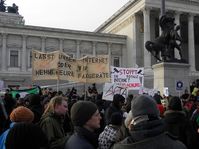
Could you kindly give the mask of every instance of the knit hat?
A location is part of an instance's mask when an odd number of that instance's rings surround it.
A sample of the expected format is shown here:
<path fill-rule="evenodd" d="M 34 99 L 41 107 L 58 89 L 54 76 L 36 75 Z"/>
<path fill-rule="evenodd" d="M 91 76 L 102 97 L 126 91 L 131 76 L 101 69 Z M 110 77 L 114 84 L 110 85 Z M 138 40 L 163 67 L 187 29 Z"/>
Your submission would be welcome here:
<path fill-rule="evenodd" d="M 155 119 L 159 119 L 159 111 L 157 107 L 157 105 L 154 99 L 151 97 L 147 95 L 141 95 L 137 97 L 132 101 L 131 105 L 132 119 L 132 120 L 131 124 L 135 125 L 143 121 L 146 121 Z"/>
<path fill-rule="evenodd" d="M 79 101 L 74 104 L 73 105 L 71 109 L 71 119 L 74 126 L 83 126 L 92 116 L 97 110 L 98 109 L 96 105 L 93 103 L 89 101 Z"/>
<path fill-rule="evenodd" d="M 119 125 L 122 125 L 123 117 L 121 114 L 122 113 L 116 112 L 114 112 L 111 116 L 109 124 L 121 126 Z"/>
<path fill-rule="evenodd" d="M 32 122 L 34 118 L 34 113 L 29 109 L 23 106 L 20 106 L 16 108 L 11 112 L 10 116 L 10 120 L 13 122 Z"/>
<path fill-rule="evenodd" d="M 170 110 L 181 111 L 182 111 L 182 104 L 180 98 L 176 96 L 172 97 L 169 101 L 168 107 Z"/>

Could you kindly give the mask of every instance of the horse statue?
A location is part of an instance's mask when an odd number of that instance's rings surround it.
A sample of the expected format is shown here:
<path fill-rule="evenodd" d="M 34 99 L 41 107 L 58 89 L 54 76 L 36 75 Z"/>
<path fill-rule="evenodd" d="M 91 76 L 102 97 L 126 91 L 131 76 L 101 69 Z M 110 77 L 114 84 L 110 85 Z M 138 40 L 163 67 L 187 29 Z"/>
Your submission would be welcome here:
<path fill-rule="evenodd" d="M 18 11 L 18 6 L 14 3 L 13 2 L 12 6 L 8 6 L 7 9 L 8 13 L 14 13 L 19 14 Z"/>
<path fill-rule="evenodd" d="M 162 32 L 160 36 L 158 37 L 153 41 L 147 41 L 145 44 L 146 49 L 159 61 L 176 61 L 177 59 L 175 58 L 174 51 L 176 48 L 179 52 L 180 58 L 180 62 L 182 59 L 181 44 L 182 40 L 181 36 L 178 33 L 179 28 L 180 30 L 180 26 L 175 24 L 174 22 L 175 20 L 176 19 L 168 15 L 163 15 L 160 19 L 160 26 L 162 30 Z"/>

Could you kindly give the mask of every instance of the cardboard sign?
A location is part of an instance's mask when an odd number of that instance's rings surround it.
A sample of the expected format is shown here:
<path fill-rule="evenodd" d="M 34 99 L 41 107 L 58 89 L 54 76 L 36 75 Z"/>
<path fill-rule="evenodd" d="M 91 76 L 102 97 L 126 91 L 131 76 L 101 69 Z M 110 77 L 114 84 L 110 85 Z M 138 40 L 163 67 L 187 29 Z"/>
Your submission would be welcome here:
<path fill-rule="evenodd" d="M 113 96 L 116 94 L 121 94 L 125 99 L 127 95 L 127 88 L 122 87 L 114 83 L 105 83 L 103 90 L 103 95 L 102 99 L 111 101 L 113 100 Z"/>

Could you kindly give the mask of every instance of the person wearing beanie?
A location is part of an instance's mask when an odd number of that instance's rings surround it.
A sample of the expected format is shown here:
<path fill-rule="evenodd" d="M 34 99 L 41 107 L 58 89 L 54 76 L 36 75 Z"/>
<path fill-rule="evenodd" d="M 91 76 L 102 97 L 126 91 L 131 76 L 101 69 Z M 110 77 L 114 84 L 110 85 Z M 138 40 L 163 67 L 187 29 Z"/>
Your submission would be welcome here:
<path fill-rule="evenodd" d="M 79 101 L 74 104 L 73 105 L 71 109 L 71 119 L 74 126 L 74 133 L 65 144 L 65 149 L 96 149 L 98 146 L 98 136 L 93 132 L 97 129 L 100 128 L 100 123 L 101 117 L 97 107 L 93 102 L 87 101 Z"/>
<path fill-rule="evenodd" d="M 193 149 L 198 146 L 196 143 L 196 133 L 194 133 L 194 130 L 191 124 L 191 123 L 186 116 L 186 113 L 183 111 L 181 99 L 179 97 L 175 96 L 169 100 L 168 109 L 164 114 L 164 118 L 163 119 L 165 123 L 165 127 L 166 131 L 167 131 L 174 136 L 175 136 L 186 145 L 188 149 Z"/>
<path fill-rule="evenodd" d="M 36 125 L 31 123 L 18 123 L 13 127 L 11 128 L 8 134 L 6 139 L 5 144 L 6 149 L 36 149 L 47 148 L 48 146 L 48 142 L 47 138 L 39 126 Z"/>
<path fill-rule="evenodd" d="M 131 124 L 131 129 L 129 130 L 130 136 L 129 136 L 123 140 L 115 144 L 114 143 L 113 149 L 128 149 L 130 148 L 143 149 L 186 149 L 186 146 L 175 138 L 164 132 L 164 124 L 161 118 L 160 119 L 159 111 L 156 104 L 155 100 L 151 97 L 147 95 L 139 95 L 132 101 L 131 106 L 132 119 Z"/>
<path fill-rule="evenodd" d="M 5 132 L 4 131 L 0 137 L 0 149 L 5 149 L 5 141 L 10 130 L 14 125 L 18 123 L 23 122 L 31 123 L 33 121 L 34 117 L 34 113 L 29 109 L 23 106 L 20 106 L 12 110 L 11 114 L 10 115 L 10 120 L 11 122 L 9 130 L 8 128 Z"/>
<path fill-rule="evenodd" d="M 120 134 L 119 132 L 122 125 L 123 119 L 122 115 L 121 114 L 121 113 L 116 112 L 111 115 L 110 124 L 105 127 L 103 132 L 100 134 L 98 139 L 99 145 L 99 149 L 110 149 L 113 145 L 115 143 L 120 141 L 121 140 L 120 138 Z"/>
<path fill-rule="evenodd" d="M 124 105 L 125 101 L 125 99 L 122 95 L 118 94 L 116 94 L 113 96 L 113 100 L 109 107 L 106 109 L 105 114 L 105 122 L 107 126 L 109 124 L 112 113 L 118 112 L 122 114 L 120 115 L 123 115 L 123 111 L 121 110 L 123 105 Z"/>
<path fill-rule="evenodd" d="M 43 109 L 41 102 L 42 101 L 40 95 L 38 94 L 29 94 L 26 99 L 29 100 L 29 104 L 28 108 L 33 112 L 35 117 L 34 118 L 33 123 L 35 124 L 39 122 L 44 111 L 44 107 Z"/>
<path fill-rule="evenodd" d="M 50 144 L 50 149 L 63 149 L 66 141 L 67 141 L 68 137 L 69 136 L 65 134 L 64 129 L 63 127 L 65 114 L 68 112 L 68 107 L 67 102 L 65 98 L 61 96 L 54 96 L 50 101 L 42 116 L 42 117 L 39 123 L 40 128 L 41 128 L 47 137 Z"/>

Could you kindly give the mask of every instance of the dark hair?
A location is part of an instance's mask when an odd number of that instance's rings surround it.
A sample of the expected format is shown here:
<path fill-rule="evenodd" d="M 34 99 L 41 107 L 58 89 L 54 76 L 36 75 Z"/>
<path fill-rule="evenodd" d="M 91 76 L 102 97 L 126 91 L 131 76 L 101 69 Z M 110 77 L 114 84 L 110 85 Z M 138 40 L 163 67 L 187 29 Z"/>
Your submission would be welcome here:
<path fill-rule="evenodd" d="M 119 94 L 115 94 L 113 97 L 113 104 L 117 107 L 118 107 L 120 102 L 124 102 L 123 103 L 125 102 L 125 98 L 121 95 Z"/>
<path fill-rule="evenodd" d="M 47 137 L 46 136 L 43 132 L 40 127 L 31 123 L 17 123 L 11 128 L 7 136 L 5 144 L 6 148 L 7 149 L 40 149 L 40 147 L 47 147 L 48 143 Z"/>

